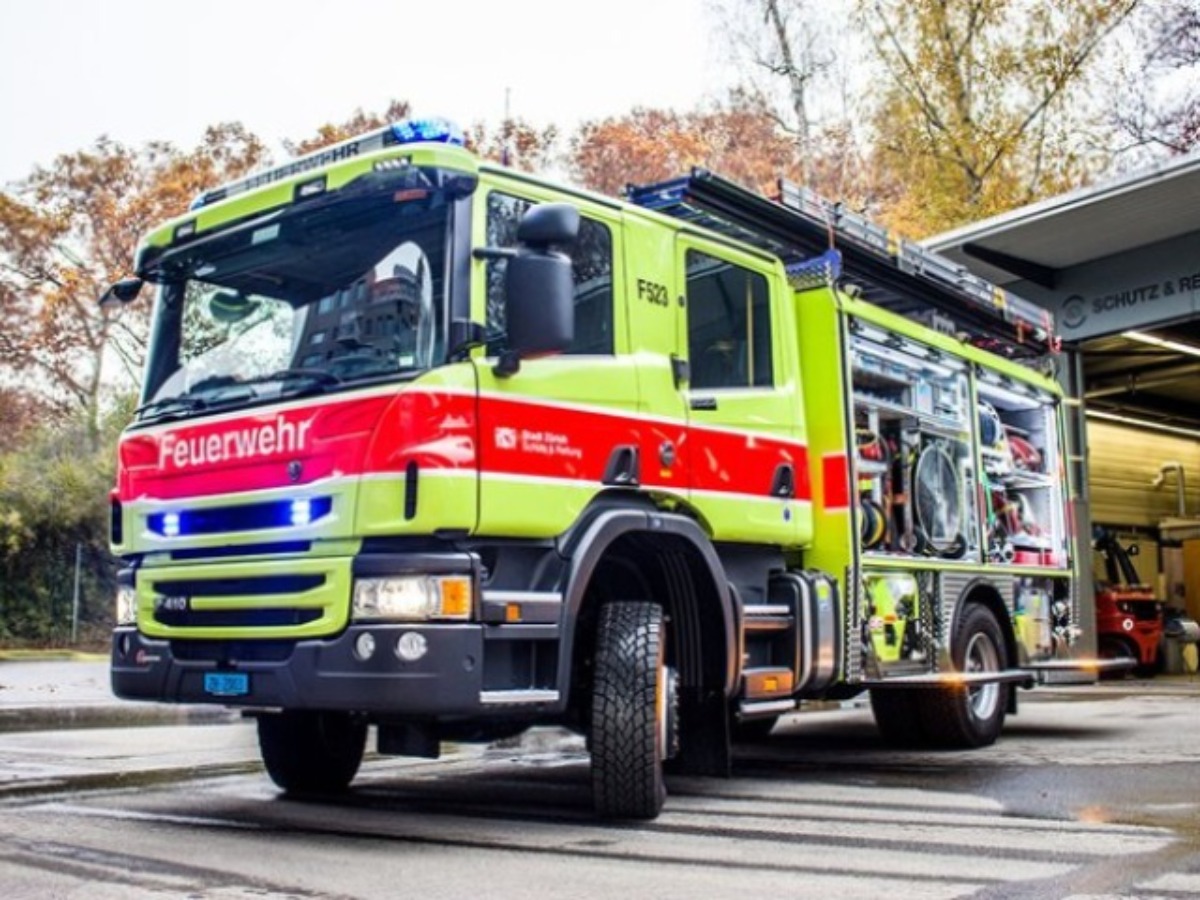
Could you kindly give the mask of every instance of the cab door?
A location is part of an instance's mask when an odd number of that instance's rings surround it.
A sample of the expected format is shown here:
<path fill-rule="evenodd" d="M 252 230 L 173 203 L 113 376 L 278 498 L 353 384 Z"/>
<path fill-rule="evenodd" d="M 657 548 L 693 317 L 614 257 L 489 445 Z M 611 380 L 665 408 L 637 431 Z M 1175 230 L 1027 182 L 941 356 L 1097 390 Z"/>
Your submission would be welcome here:
<path fill-rule="evenodd" d="M 812 518 L 806 449 L 800 440 L 803 411 L 797 375 L 794 322 L 783 271 L 777 260 L 684 233 L 676 240 L 676 265 L 685 314 L 688 379 L 682 390 L 689 420 L 690 501 L 711 526 L 714 539 L 793 546 L 797 541 L 801 522 Z"/>
<path fill-rule="evenodd" d="M 505 344 L 504 282 L 505 260 L 492 258 L 473 260 L 473 319 L 487 323 L 484 354 L 474 358 L 478 388 L 479 533 L 517 537 L 549 537 L 563 533 L 608 482 L 621 483 L 623 467 L 631 468 L 637 455 L 622 451 L 638 445 L 636 372 L 627 355 L 625 308 L 619 300 L 624 268 L 620 238 L 621 214 L 617 207 L 494 174 L 484 180 L 476 194 L 474 246 L 515 247 L 517 225 L 525 211 L 540 202 L 573 202 L 581 211 L 581 230 L 574 245 L 562 249 L 571 257 L 575 287 L 575 340 L 565 353 L 546 358 L 522 360 L 515 374 L 498 374 L 497 363 Z"/>

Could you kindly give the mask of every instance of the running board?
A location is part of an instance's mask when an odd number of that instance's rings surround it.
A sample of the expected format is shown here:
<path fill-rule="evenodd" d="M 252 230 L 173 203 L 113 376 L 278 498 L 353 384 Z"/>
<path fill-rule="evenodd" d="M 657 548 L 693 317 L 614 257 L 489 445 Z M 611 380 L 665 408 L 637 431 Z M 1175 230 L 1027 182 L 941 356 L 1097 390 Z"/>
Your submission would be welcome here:
<path fill-rule="evenodd" d="M 918 674 L 875 679 L 863 679 L 861 686 L 873 689 L 904 688 L 938 688 L 960 686 L 970 686 L 999 683 L 1013 683 L 1030 688 L 1038 681 L 1034 673 L 1023 669 L 1011 669 L 1002 671 L 967 673 L 951 672 Z"/>
<path fill-rule="evenodd" d="M 1129 659 L 1109 659 L 1088 658 L 1069 660 L 1050 660 L 1026 664 L 1024 668 L 1036 675 L 1039 684 L 1050 685 L 1094 684 L 1102 674 L 1124 672 L 1133 669 L 1136 665 L 1136 661 Z"/>
<path fill-rule="evenodd" d="M 558 702 L 560 695 L 557 690 L 496 690 L 480 692 L 480 703 L 486 706 L 506 706 L 528 704 L 545 704 Z"/>
<path fill-rule="evenodd" d="M 747 719 L 772 715 L 780 715 L 796 711 L 798 705 L 796 700 L 777 700 L 773 701 L 742 701 L 738 708 L 739 717 Z"/>

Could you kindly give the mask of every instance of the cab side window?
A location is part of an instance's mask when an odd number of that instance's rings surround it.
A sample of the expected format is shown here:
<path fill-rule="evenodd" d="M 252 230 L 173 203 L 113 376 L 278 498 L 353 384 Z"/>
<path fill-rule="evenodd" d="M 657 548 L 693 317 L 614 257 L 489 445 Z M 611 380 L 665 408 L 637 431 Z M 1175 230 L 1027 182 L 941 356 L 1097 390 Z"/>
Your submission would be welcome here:
<path fill-rule="evenodd" d="M 573 344 L 564 352 L 579 355 L 610 354 L 614 352 L 612 235 L 609 226 L 583 215 L 578 238 L 572 246 L 559 248 L 571 258 L 575 291 L 575 331 Z M 487 245 L 494 247 L 511 247 L 517 244 L 517 226 L 522 215 L 535 203 L 529 200 L 493 191 L 487 199 Z M 487 303 L 487 355 L 497 355 L 506 348 L 504 296 L 504 274 L 507 261 L 492 259 L 486 265 Z"/>
<path fill-rule="evenodd" d="M 688 348 L 690 367 L 690 385 L 694 389 L 768 387 L 773 384 L 770 313 L 768 283 L 763 275 L 705 253 L 688 249 L 685 257 L 687 292 Z"/>

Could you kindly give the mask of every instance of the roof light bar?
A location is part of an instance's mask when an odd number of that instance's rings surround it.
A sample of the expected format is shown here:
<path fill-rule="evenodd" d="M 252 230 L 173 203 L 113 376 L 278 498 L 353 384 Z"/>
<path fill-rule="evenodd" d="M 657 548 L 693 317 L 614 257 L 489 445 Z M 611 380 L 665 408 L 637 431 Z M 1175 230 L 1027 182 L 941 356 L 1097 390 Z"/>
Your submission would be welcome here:
<path fill-rule="evenodd" d="M 458 125 L 444 118 L 425 118 L 421 119 L 408 119 L 318 150 L 277 167 L 265 170 L 198 196 L 191 204 L 190 209 L 196 210 L 232 196 L 258 188 L 328 164 L 394 146 L 418 143 L 443 143 L 462 147 L 465 142 L 464 132 Z"/>

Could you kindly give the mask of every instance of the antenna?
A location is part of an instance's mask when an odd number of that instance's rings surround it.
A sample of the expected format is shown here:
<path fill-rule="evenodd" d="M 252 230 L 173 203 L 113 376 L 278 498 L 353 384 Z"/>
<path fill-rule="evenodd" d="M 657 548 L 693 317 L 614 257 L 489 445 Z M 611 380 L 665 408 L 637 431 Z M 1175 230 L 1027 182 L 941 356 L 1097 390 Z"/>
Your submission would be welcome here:
<path fill-rule="evenodd" d="M 501 158 L 501 163 L 506 166 L 511 164 L 510 140 L 511 138 L 511 87 L 505 87 L 504 118 L 501 135 L 502 139 Z"/>

